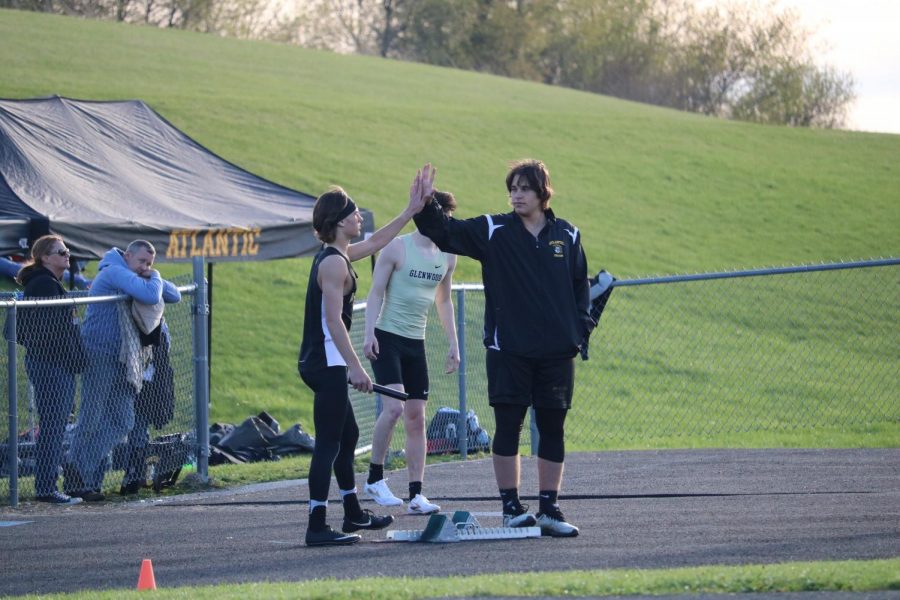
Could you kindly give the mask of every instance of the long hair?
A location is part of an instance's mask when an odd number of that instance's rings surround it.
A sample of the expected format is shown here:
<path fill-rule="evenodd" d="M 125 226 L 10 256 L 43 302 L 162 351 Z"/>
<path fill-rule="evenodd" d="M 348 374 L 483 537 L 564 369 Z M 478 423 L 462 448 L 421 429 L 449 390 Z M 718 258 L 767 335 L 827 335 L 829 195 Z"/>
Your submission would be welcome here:
<path fill-rule="evenodd" d="M 64 243 L 62 237 L 51 234 L 42 236 L 35 241 L 31 248 L 29 259 L 26 261 L 25 266 L 20 269 L 15 279 L 18 284 L 22 286 L 26 275 L 32 271 L 43 266 L 43 258 L 48 255 L 51 247 L 57 242 Z"/>
<path fill-rule="evenodd" d="M 542 208 L 546 210 L 553 193 L 550 181 L 550 175 L 549 171 L 542 161 L 534 159 L 523 159 L 512 164 L 506 178 L 506 187 L 509 192 L 513 182 L 517 176 L 525 178 L 531 188 L 535 190 L 538 197 L 542 203 Z"/>

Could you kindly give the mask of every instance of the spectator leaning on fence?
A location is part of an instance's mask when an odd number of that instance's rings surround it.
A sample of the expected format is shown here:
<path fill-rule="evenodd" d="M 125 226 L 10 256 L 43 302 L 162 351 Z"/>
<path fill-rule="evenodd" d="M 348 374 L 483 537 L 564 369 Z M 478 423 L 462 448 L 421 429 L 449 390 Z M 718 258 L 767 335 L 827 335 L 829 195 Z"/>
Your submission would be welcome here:
<path fill-rule="evenodd" d="M 149 428 L 151 424 L 159 430 L 173 418 L 175 400 L 174 374 L 169 362 L 170 336 L 168 327 L 163 316 L 164 300 L 154 305 L 145 304 L 133 299 L 129 313 L 119 313 L 122 334 L 129 336 L 128 349 L 132 366 L 129 380 L 136 389 L 134 426 L 128 435 L 125 470 L 120 491 L 121 495 L 137 494 L 146 483 L 145 467 L 146 453 L 150 440 Z"/>
<path fill-rule="evenodd" d="M 64 470 L 66 492 L 89 501 L 104 500 L 101 491 L 110 451 L 129 434 L 135 424 L 135 399 L 137 390 L 132 380 L 134 348 L 124 347 L 119 302 L 88 305 L 82 331 L 83 339 L 91 357 L 90 366 L 83 376 L 81 405 L 79 410 L 68 462 Z M 151 242 L 136 239 L 124 252 L 116 247 L 106 253 L 100 263 L 89 296 L 128 295 L 132 300 L 148 305 L 157 305 L 160 301 L 179 302 L 181 297 L 176 285 L 162 279 L 158 271 L 152 268 L 156 254 Z"/>
<path fill-rule="evenodd" d="M 36 500 L 56 504 L 75 504 L 81 502 L 81 498 L 68 496 L 57 489 L 58 470 L 63 458 L 63 439 L 67 421 L 74 407 L 75 385 L 75 373 L 81 371 L 85 366 L 74 309 L 70 306 L 23 308 L 17 330 L 19 339 L 26 348 L 25 366 L 33 391 L 39 420 L 39 430 L 35 451 L 36 465 L 35 480 Z M 70 254 L 62 239 L 55 235 L 45 235 L 32 244 L 30 261 L 17 273 L 17 282 L 24 286 L 24 299 L 55 298 L 67 296 L 59 280 L 69 265 Z"/>
<path fill-rule="evenodd" d="M 578 228 L 555 216 L 549 205 L 552 192 L 549 173 L 544 164 L 534 159 L 516 162 L 505 176 L 512 212 L 459 220 L 446 216 L 437 201 L 432 201 L 414 218 L 418 230 L 433 240 L 441 250 L 481 261 L 486 304 L 484 330 L 489 401 L 495 412 L 496 431 L 492 447 L 495 475 L 501 496 L 505 527 L 539 525 L 544 536 L 575 537 L 579 530 L 565 520 L 557 502 L 564 468 L 564 424 L 572 399 L 574 383 L 574 358 L 594 325 L 589 314 L 589 287 L 586 261 Z M 521 430 L 528 407 L 533 407 L 539 436 L 538 454 L 539 512 L 533 517 L 519 501 L 520 461 L 518 451 Z"/>
<path fill-rule="evenodd" d="M 403 505 L 402 500 L 393 495 L 384 478 L 383 466 L 395 425 L 402 415 L 406 432 L 406 456 L 409 484 L 408 513 L 425 515 L 438 512 L 441 507 L 429 501 L 422 491 L 426 452 L 425 404 L 428 398 L 429 382 L 425 343 L 427 317 L 432 304 L 436 306 L 439 317 L 448 340 L 449 349 L 445 364 L 445 373 L 453 373 L 459 366 L 459 351 L 451 296 L 452 274 L 456 264 L 456 255 L 442 253 L 430 239 L 415 231 L 395 239 L 383 250 L 376 263 L 366 309 L 364 352 L 371 362 L 377 383 L 408 393 L 410 398 L 405 401 L 383 397 L 383 409 L 375 424 L 369 474 L 364 490 L 377 503 L 384 506 Z M 451 215 L 457 206 L 454 196 L 449 192 L 433 191 L 445 214 Z"/>

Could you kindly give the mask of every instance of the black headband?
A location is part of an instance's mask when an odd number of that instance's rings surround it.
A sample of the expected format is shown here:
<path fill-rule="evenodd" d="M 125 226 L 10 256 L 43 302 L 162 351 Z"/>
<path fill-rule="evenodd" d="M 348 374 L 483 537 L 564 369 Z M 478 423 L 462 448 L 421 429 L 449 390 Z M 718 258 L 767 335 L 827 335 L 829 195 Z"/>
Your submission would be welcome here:
<path fill-rule="evenodd" d="M 355 204 L 352 199 L 348 198 L 347 204 L 339 214 L 336 220 L 338 223 L 351 215 L 356 212 L 357 208 Z"/>

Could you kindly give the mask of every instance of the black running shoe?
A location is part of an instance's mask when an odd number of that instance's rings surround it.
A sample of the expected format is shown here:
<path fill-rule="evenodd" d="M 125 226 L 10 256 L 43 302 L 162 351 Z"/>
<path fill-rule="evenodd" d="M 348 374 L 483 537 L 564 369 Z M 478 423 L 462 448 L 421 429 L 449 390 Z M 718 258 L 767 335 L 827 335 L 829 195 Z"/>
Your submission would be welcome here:
<path fill-rule="evenodd" d="M 360 541 L 361 536 L 354 534 L 344 534 L 336 532 L 327 525 L 324 530 L 317 531 L 307 530 L 305 537 L 305 545 L 310 546 L 352 545 Z"/>
<path fill-rule="evenodd" d="M 394 517 L 390 515 L 382 516 L 375 515 L 371 510 L 365 509 L 357 516 L 353 518 L 345 516 L 342 527 L 342 531 L 346 533 L 351 533 L 360 530 L 380 530 L 390 525 L 394 521 Z"/>
<path fill-rule="evenodd" d="M 559 509 L 555 509 L 547 513 L 537 513 L 537 523 L 541 530 L 542 536 L 563 537 L 576 537 L 579 533 L 579 529 L 575 526 L 567 522 Z"/>
<path fill-rule="evenodd" d="M 105 500 L 105 495 L 97 490 L 91 490 L 85 489 L 69 493 L 69 495 L 73 497 L 77 497 L 82 499 L 86 502 L 99 502 Z"/>

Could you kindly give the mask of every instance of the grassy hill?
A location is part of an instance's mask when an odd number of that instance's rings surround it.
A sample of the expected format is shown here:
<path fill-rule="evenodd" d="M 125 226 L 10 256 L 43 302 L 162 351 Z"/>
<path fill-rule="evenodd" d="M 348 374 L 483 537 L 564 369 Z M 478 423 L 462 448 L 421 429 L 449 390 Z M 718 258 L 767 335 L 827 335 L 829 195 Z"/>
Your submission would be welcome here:
<path fill-rule="evenodd" d="M 556 192 L 551 206 L 581 227 L 592 271 L 604 266 L 619 277 L 897 255 L 900 218 L 900 136 L 781 128 L 723 121 L 574 91 L 478 74 L 366 57 L 344 56 L 267 43 L 245 42 L 197 34 L 12 11 L 0 10 L 0 97 L 23 98 L 56 94 L 83 99 L 142 99 L 191 136 L 225 158 L 274 181 L 318 196 L 329 184 L 340 184 L 382 224 L 402 208 L 414 169 L 428 160 L 438 166 L 438 187 L 456 192 L 462 217 L 506 210 L 505 171 L 510 160 L 529 156 L 542 158 L 550 167 Z M 224 264 L 216 267 L 213 343 L 213 420 L 235 421 L 264 408 L 282 421 L 311 423 L 309 396 L 295 370 L 308 258 L 262 263 Z M 478 265 L 463 259 L 457 281 L 479 281 Z M 368 278 L 363 274 L 360 298 L 367 291 Z M 179 265 L 165 272 L 184 272 Z"/>

